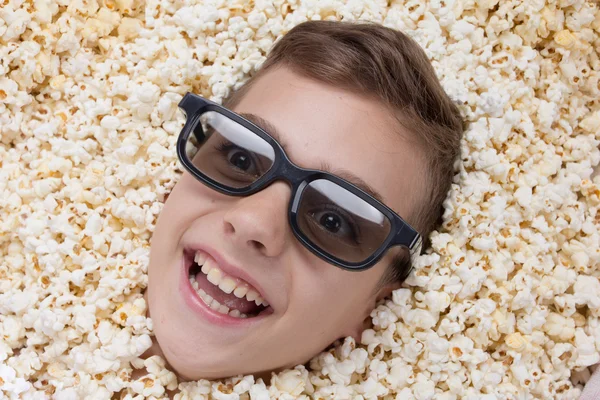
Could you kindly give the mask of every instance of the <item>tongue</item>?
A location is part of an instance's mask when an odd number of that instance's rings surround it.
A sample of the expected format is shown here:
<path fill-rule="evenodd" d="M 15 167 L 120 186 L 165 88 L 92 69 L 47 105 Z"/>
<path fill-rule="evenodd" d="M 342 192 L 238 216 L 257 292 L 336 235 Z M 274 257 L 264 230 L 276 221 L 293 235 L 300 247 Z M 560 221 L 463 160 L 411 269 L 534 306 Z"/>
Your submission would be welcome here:
<path fill-rule="evenodd" d="M 250 302 L 244 298 L 242 299 L 236 297 L 233 293 L 227 294 L 207 280 L 206 274 L 198 272 L 196 276 L 196 281 L 198 282 L 199 288 L 203 290 L 214 299 L 215 299 L 221 304 L 225 305 L 230 309 L 236 309 L 245 314 L 253 314 L 257 312 L 261 309 L 254 301 Z"/>

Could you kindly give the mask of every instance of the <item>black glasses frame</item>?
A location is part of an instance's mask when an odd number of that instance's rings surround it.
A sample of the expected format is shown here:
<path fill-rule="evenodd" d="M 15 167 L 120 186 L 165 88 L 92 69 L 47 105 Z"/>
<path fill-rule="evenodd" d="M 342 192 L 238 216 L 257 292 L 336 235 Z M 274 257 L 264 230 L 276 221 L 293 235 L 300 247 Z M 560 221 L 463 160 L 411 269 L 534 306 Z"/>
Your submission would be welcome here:
<path fill-rule="evenodd" d="M 315 255 L 336 266 L 349 271 L 363 271 L 373 266 L 389 248 L 396 246 L 403 246 L 409 249 L 411 257 L 420 254 L 422 247 L 422 236 L 390 208 L 359 188 L 343 179 L 327 172 L 299 167 L 290 160 L 279 143 L 260 127 L 232 111 L 216 103 L 188 91 L 177 106 L 186 114 L 187 120 L 181 131 L 177 141 L 177 155 L 184 168 L 197 179 L 208 186 L 224 194 L 235 196 L 248 196 L 261 190 L 276 180 L 284 180 L 291 186 L 292 194 L 288 214 L 289 222 L 297 239 Z M 315 179 L 323 179 L 328 180 L 340 186 L 368 203 L 387 217 L 390 222 L 390 231 L 388 236 L 377 250 L 370 256 L 361 262 L 351 263 L 338 258 L 323 250 L 315 244 L 302 232 L 297 221 L 297 213 L 304 188 Z M 241 188 L 234 188 L 224 185 L 205 175 L 194 166 L 186 155 L 186 144 L 189 137 L 194 132 L 194 128 L 199 122 L 199 117 L 206 111 L 215 111 L 227 117 L 248 129 L 260 137 L 272 146 L 275 154 L 275 158 L 271 167 L 265 174 L 248 186 Z M 201 143 L 204 138 L 198 138 Z"/>

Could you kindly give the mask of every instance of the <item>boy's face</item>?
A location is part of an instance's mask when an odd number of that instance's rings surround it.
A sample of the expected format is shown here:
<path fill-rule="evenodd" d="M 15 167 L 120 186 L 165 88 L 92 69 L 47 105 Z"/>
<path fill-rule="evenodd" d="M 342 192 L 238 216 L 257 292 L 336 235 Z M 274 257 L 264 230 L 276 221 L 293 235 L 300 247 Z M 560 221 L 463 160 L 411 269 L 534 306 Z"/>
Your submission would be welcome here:
<path fill-rule="evenodd" d="M 388 294 L 393 286 L 374 291 L 397 248 L 391 251 L 375 266 L 363 272 L 349 272 L 336 267 L 315 256 L 296 239 L 288 222 L 288 212 L 291 190 L 285 182 L 279 181 L 248 197 L 227 196 L 207 187 L 185 171 L 171 193 L 160 215 L 152 239 L 147 298 L 157 341 L 170 366 L 182 377 L 189 380 L 222 378 L 240 374 L 262 374 L 305 363 L 337 339 L 351 335 L 360 340 L 363 324 L 378 299 Z M 384 202 L 402 217 L 408 216 L 418 201 L 425 162 L 407 134 L 398 134 L 399 127 L 390 112 L 375 101 L 301 77 L 287 68 L 278 68 L 269 72 L 257 81 L 233 111 L 259 116 L 276 127 L 290 159 L 301 167 L 319 169 L 324 162 L 336 170 L 345 170 L 357 176 L 382 195 Z M 200 307 L 191 305 L 189 291 L 183 290 L 184 250 L 190 247 L 207 249 L 253 279 L 262 290 L 273 312 L 265 317 L 241 319 L 235 324 L 219 322 Z"/>

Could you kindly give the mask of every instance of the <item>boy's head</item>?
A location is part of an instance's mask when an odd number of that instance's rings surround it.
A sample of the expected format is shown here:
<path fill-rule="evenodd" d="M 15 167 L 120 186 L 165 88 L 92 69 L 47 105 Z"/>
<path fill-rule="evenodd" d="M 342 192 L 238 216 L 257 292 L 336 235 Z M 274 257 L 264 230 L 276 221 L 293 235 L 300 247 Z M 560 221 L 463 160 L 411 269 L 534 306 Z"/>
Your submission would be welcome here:
<path fill-rule="evenodd" d="M 292 189 L 283 181 L 276 181 L 250 196 L 229 196 L 208 187 L 186 171 L 171 193 L 161 213 L 152 240 L 147 297 L 156 337 L 162 353 L 180 376 L 189 380 L 221 378 L 241 374 L 261 374 L 304 363 L 337 339 L 352 335 L 359 340 L 364 322 L 377 301 L 399 287 L 411 268 L 407 250 L 403 247 L 392 248 L 371 268 L 358 272 L 343 270 L 314 255 L 294 236 L 288 217 Z M 276 43 L 260 70 L 222 104 L 271 133 L 276 129 L 289 159 L 299 167 L 332 171 L 336 175 L 377 192 L 383 202 L 422 235 L 424 242 L 442 217 L 442 205 L 452 182 L 454 162 L 458 153 L 463 124 L 457 109 L 443 91 L 423 50 L 406 35 L 380 25 L 319 21 L 309 21 L 295 27 Z M 247 282 L 253 282 L 269 303 L 268 312 L 231 322 L 197 305 L 203 300 L 187 291 L 189 248 L 201 249 L 215 259 L 203 272 L 194 270 L 194 274 L 222 305 L 236 305 L 225 292 L 242 295 Z M 248 158 L 232 151 L 230 161 L 238 166 L 247 166 Z M 319 219 L 324 225 L 337 223 L 326 214 Z M 232 282 L 224 283 L 223 271 L 231 273 Z"/>

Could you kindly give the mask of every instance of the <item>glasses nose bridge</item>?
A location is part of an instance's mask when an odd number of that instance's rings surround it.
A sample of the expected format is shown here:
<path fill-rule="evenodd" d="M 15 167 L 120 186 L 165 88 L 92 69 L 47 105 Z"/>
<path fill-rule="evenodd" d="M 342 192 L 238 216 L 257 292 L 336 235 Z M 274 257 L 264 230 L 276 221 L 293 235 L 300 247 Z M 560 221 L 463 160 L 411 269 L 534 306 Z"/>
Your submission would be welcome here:
<path fill-rule="evenodd" d="M 263 189 L 276 181 L 283 181 L 287 183 L 291 191 L 291 197 L 290 201 L 294 201 L 298 194 L 305 185 L 304 182 L 306 182 L 311 175 L 315 174 L 316 171 L 306 170 L 294 164 L 280 148 L 280 159 L 275 161 L 274 169 L 272 175 L 261 189 Z"/>

